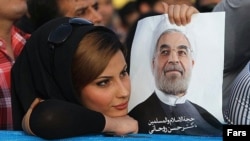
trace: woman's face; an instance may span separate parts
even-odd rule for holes
[[[127,72],[127,66],[125,61],[124,56],[121,51],[118,51],[111,59],[103,72],[93,81],[84,87],[81,91],[81,100],[83,104],[83,105],[92,110],[100,112],[108,116],[114,117],[126,115],[128,112],[128,103],[129,101],[131,88],[130,83],[130,79]]]

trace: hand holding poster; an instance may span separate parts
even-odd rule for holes
[[[130,72],[132,87],[132,92],[130,104],[130,115],[139,121],[139,132],[153,134],[165,133],[212,136],[222,136],[222,124],[224,123],[222,115],[222,87],[223,73],[224,51],[224,30],[225,12],[215,12],[213,13],[201,13],[193,15],[191,23],[185,26],[178,26],[170,24],[166,14],[162,15],[145,18],[138,23],[131,51],[131,61]]]

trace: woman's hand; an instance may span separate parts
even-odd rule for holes
[[[111,117],[105,116],[106,122],[105,128],[104,128],[103,132],[107,134],[114,135],[116,135],[121,136],[119,135],[133,134],[138,133],[138,122],[130,116],[126,115],[127,116],[117,117]]]
[[[43,101],[43,100],[39,98],[35,98],[28,110],[23,118],[22,123],[22,127],[25,132],[32,135],[35,135],[30,128],[29,122],[30,116],[33,110],[39,103]]]
[[[181,25],[185,25],[189,23],[191,20],[191,16],[196,13],[200,13],[199,12],[195,7],[186,5],[187,4],[175,5],[169,5],[165,2],[162,2],[163,6],[165,10],[165,13],[169,15],[168,16],[170,21],[170,23],[175,24],[179,26]]]

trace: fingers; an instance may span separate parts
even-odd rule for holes
[[[163,7],[164,11],[164,13],[168,13],[168,4],[166,2],[162,2]]]
[[[174,7],[175,6],[171,5],[169,6],[168,7],[168,11],[167,12],[169,19],[169,20],[171,24],[175,24],[174,13]]]
[[[187,23],[191,22],[191,17],[194,13],[195,14],[200,12],[194,7],[188,7],[186,14],[187,22]]]
[[[185,25],[189,23],[191,21],[187,21],[192,18],[187,17],[188,16],[187,13],[189,8],[190,7],[186,5],[182,5],[181,7],[180,5],[180,22],[176,24],[179,25]],[[189,16],[191,17],[191,15]]]
[[[181,20],[182,16],[181,13],[181,9],[180,5],[175,5],[177,6],[171,5],[174,6],[173,9],[173,18],[176,25],[181,25],[182,23],[182,18]]]
[[[191,16],[196,13],[200,13],[199,12],[195,7],[186,5],[187,4],[184,4],[180,5],[170,5],[169,4],[168,9],[166,13],[168,14],[170,23],[173,24],[180,25],[178,26],[182,25],[185,25],[189,23],[190,23],[191,19]]]

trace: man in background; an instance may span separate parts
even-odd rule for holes
[[[97,11],[98,9],[98,1],[96,0],[28,0],[27,2],[28,10],[25,16],[15,24],[24,31],[28,33],[32,33],[33,32],[42,25],[50,20],[54,19],[54,18],[66,16],[67,17],[76,17],[85,18],[91,21],[95,24],[99,24],[102,20],[102,15]]]
[[[10,80],[11,78],[10,74],[11,70],[12,67],[15,62],[16,59],[19,55],[23,47],[30,35],[25,33],[19,29],[15,26],[14,27],[14,23],[18,20],[24,15],[27,10],[26,0],[1,0],[0,3],[0,59],[0,130],[12,130],[13,128],[12,116],[11,99],[11,89],[10,91],[11,84]]]

